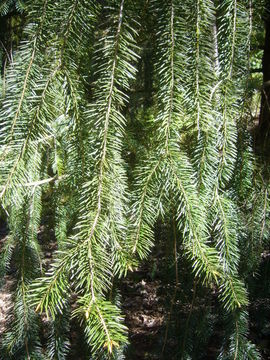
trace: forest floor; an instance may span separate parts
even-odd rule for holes
[[[6,328],[6,325],[8,317],[9,309],[11,308],[12,304],[11,297],[12,299],[11,290],[12,284],[13,282],[10,276],[5,276],[3,280],[4,285],[1,287],[0,292],[0,340]]]
[[[160,295],[162,284],[160,280],[153,280],[148,278],[146,271],[140,271],[135,274],[140,280],[135,282],[134,279],[125,279],[121,287],[121,291],[123,299],[123,311],[126,317],[126,324],[129,330],[129,334],[130,346],[128,350],[127,359],[141,360],[142,359],[160,359],[160,355],[159,351],[163,337],[163,330],[165,326],[166,318],[165,320],[166,312],[164,300]]]
[[[170,327],[175,325],[171,317],[170,311],[172,307],[167,295],[172,293],[172,287],[159,279],[150,279],[146,266],[122,282],[121,290],[123,305],[123,309],[126,319],[126,324],[129,329],[129,338],[130,344],[126,356],[126,360],[165,360],[182,359],[178,352],[179,342],[176,334],[170,331]],[[256,344],[262,355],[262,360],[270,360],[270,298],[265,298],[260,298],[250,304],[250,333],[249,338]],[[191,360],[216,360],[222,342],[223,332],[219,329],[220,323],[219,321],[215,324],[213,332],[208,341],[206,352],[200,356],[195,355]],[[173,316],[180,316],[185,323],[189,315],[190,307],[180,304],[177,300],[173,305]],[[201,303],[201,305],[194,306],[194,312],[204,311],[205,304]],[[196,336],[196,329],[193,334]]]
[[[123,309],[126,319],[126,324],[129,330],[129,336],[130,344],[126,356],[126,360],[167,360],[180,359],[178,335],[174,331],[176,326],[174,316],[179,313],[179,316],[184,315],[181,320],[178,317],[177,322],[182,320],[185,324],[193,307],[186,304],[181,305],[176,299],[175,286],[160,279],[152,278],[149,272],[150,267],[149,263],[145,263],[139,270],[123,281],[121,287],[121,291],[123,303]],[[217,358],[217,353],[218,349],[210,339],[205,356],[199,358],[206,360],[213,360]]]
[[[11,291],[13,282],[12,278],[13,277],[9,275],[5,275],[2,280],[0,277],[0,340],[6,328],[6,325],[8,317],[9,309],[10,309],[12,304],[11,299],[12,301]],[[0,230],[0,252],[2,248],[3,250],[3,245],[6,239],[7,234],[7,230],[3,223],[2,225],[1,223]]]

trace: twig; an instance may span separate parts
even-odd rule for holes
[[[174,292],[171,301],[170,309],[169,311],[168,318],[166,326],[165,334],[164,339],[162,350],[162,356],[163,354],[166,346],[168,335],[169,326],[172,313],[173,307],[175,303],[176,296],[178,289],[179,282],[178,267],[177,249],[177,245],[176,230],[175,219],[173,219],[173,224],[174,244],[174,248],[175,268],[175,276],[176,282]]]
[[[184,353],[185,347],[187,336],[189,325],[190,320],[194,305],[196,294],[197,282],[198,281],[194,280],[193,291],[193,296],[190,310],[186,323],[184,336],[182,346],[182,354],[181,359],[184,360]]]
[[[54,181],[58,180],[62,180],[67,176],[62,176],[58,177],[56,174],[56,176],[49,178],[33,182],[31,182],[23,184],[23,186],[30,187],[34,186],[34,187],[48,183]]]

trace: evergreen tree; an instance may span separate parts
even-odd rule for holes
[[[4,17],[13,16],[13,11],[22,12],[18,29],[9,28],[1,41],[2,75],[1,79],[0,190],[1,204],[9,225],[9,235],[2,253],[2,268],[15,270],[16,280],[11,324],[2,341],[3,359],[66,359],[70,348],[69,338],[70,318],[77,319],[82,327],[92,358],[123,358],[128,330],[124,324],[118,295],[112,296],[114,284],[147,257],[155,241],[154,230],[158,221],[175,225],[176,243],[176,266],[179,253],[187,259],[192,268],[194,278],[206,287],[218,289],[220,306],[225,319],[225,337],[218,359],[260,359],[260,354],[248,338],[248,304],[247,277],[257,268],[261,251],[267,246],[269,229],[268,168],[254,148],[249,128],[249,106],[253,95],[249,88],[251,47],[253,32],[253,12],[261,7],[261,1],[235,0],[185,0],[181,2],[176,0],[60,0],[3,1],[0,10]],[[38,236],[40,227],[48,207],[57,247],[48,270],[44,266],[43,245]],[[40,339],[41,314],[49,320],[46,351]],[[190,359],[193,351],[183,345],[182,359]],[[16,37],[14,48],[6,46],[5,40],[12,35]]]

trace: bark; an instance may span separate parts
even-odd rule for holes
[[[265,39],[264,52],[262,61],[263,81],[261,108],[260,118],[259,125],[259,130],[261,139],[265,142],[270,139],[270,6],[269,3],[266,10],[265,27]]]

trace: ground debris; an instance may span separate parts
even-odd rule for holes
[[[126,317],[126,324],[129,329],[130,347],[126,358],[130,360],[151,359],[158,359],[159,355],[155,353],[154,348],[160,348],[160,344],[158,343],[163,337],[164,327],[166,319],[165,313],[164,300],[160,294],[161,284],[161,280],[153,280],[143,273],[136,274],[142,279],[137,282],[132,279],[126,279],[121,287],[123,299],[123,310]]]
[[[3,283],[5,284],[0,288],[0,339],[5,330],[7,322],[11,307],[12,307],[12,293],[11,291],[14,280],[9,275],[5,275]]]

